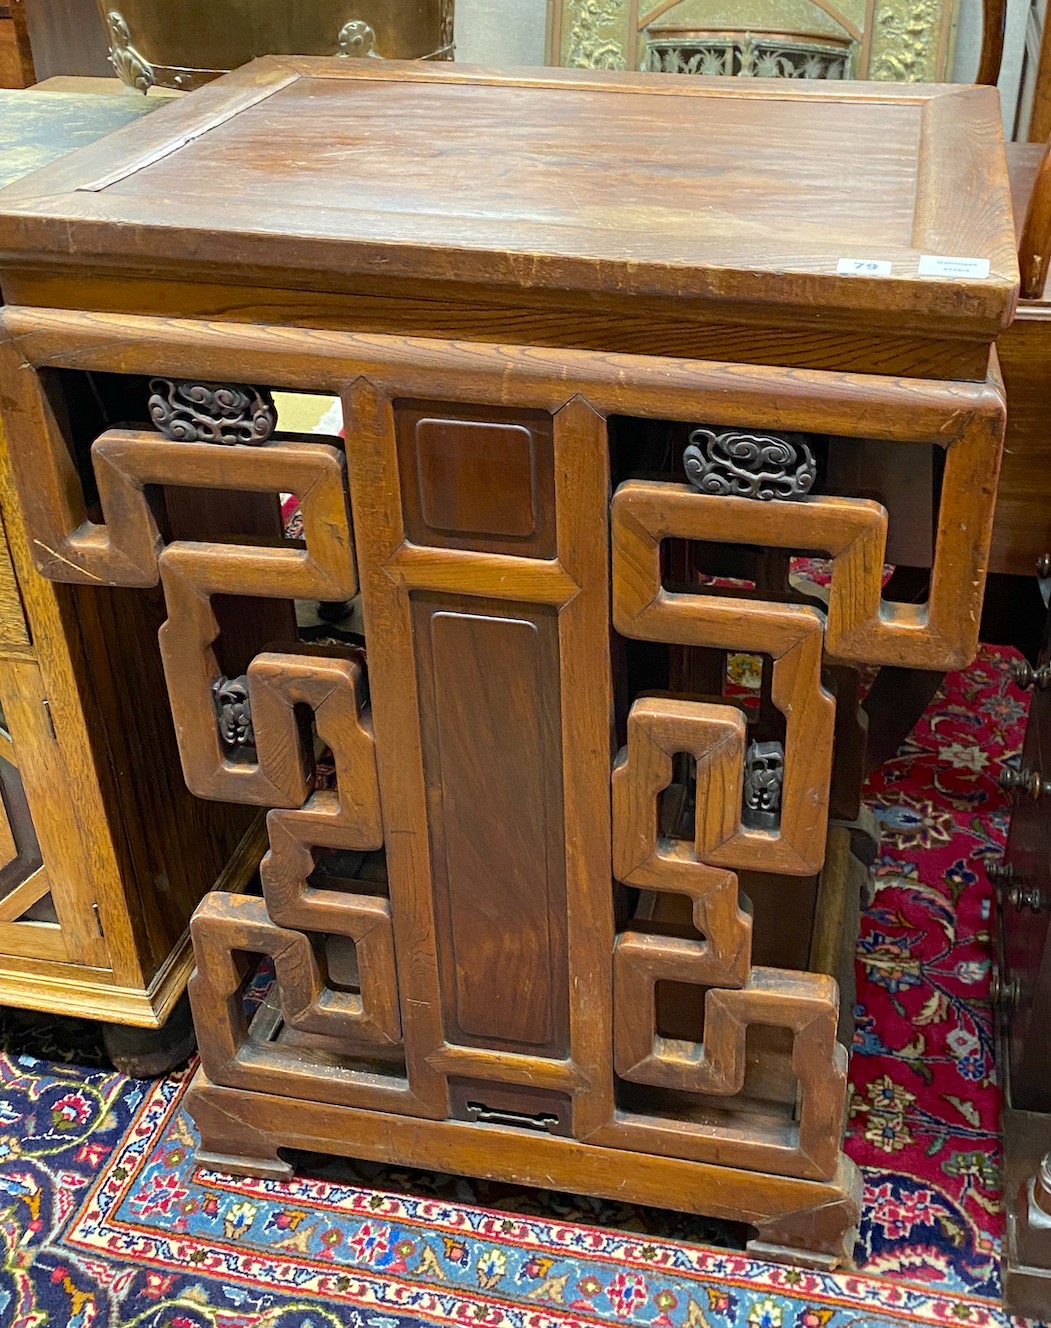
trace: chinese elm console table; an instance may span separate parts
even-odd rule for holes
[[[995,91],[768,83],[274,58],[258,62],[0,194],[0,275],[5,293],[0,396],[35,558],[46,576],[86,587],[162,587],[168,611],[159,641],[187,785],[199,796],[270,808],[261,896],[212,893],[195,915],[193,1005],[203,1062],[191,1096],[206,1166],[287,1175],[282,1149],[322,1150],[669,1205],[747,1223],[755,1251],[828,1265],[849,1258],[860,1184],[841,1148],[847,1062],[832,964],[783,961],[802,882],[819,882],[814,954],[848,928],[849,903],[828,886],[857,797],[857,667],[958,668],[974,652],[1005,415],[991,344],[1012,314],[1018,277]],[[865,477],[872,450],[912,468],[935,546],[928,603],[884,601],[884,563],[919,510],[888,510]],[[192,531],[201,492],[298,496],[302,537],[265,541],[233,512],[222,536]],[[266,608],[359,599],[364,643],[318,649],[280,634]],[[340,395],[347,440],[282,433],[271,389]],[[269,956],[275,980],[250,1020],[242,999],[260,956]],[[75,405],[87,377],[110,427],[91,429]],[[756,692],[730,686],[743,654],[759,672]]]

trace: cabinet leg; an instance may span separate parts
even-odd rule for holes
[[[254,1177],[289,1181],[294,1175],[294,1168],[278,1155],[275,1147],[273,1156],[251,1155],[239,1153],[229,1154],[198,1148],[195,1154],[195,1168],[202,1168],[236,1176]]]
[[[266,1128],[227,1111],[224,1106],[197,1094],[191,1094],[190,1107],[200,1140],[195,1156],[195,1168],[203,1168],[234,1175],[284,1180],[293,1178],[295,1168],[279,1155],[277,1139]]]
[[[117,1070],[131,1078],[151,1078],[165,1075],[188,1060],[196,1048],[196,1040],[190,1012],[188,997],[184,993],[161,1029],[146,1029],[116,1024],[102,1024],[102,1034],[107,1054]]]
[[[944,678],[944,673],[908,668],[884,667],[879,670],[863,705],[869,720],[866,773],[870,773],[894,757],[934,697]]]
[[[840,1191],[838,1196],[828,1198],[813,1207],[771,1217],[768,1222],[759,1225],[756,1238],[748,1242],[747,1252],[754,1257],[775,1262],[826,1269],[854,1267],[854,1251],[858,1236],[858,1225],[861,1207],[862,1185],[860,1174],[852,1162],[844,1157],[834,1183]]]

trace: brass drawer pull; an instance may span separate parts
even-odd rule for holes
[[[1022,912],[1028,909],[1034,913],[1040,913],[1047,910],[1049,906],[1049,898],[1037,887],[1026,887],[1020,884],[1016,884],[1009,887],[1005,896],[1006,903],[1013,907],[1017,912]]]
[[[998,784],[1004,791],[1013,794],[1025,792],[1037,800],[1049,791],[1049,781],[1038,771],[1023,767],[1019,769],[1004,769],[998,777]]]
[[[990,1002],[1003,1018],[1007,1018],[1016,1011],[1022,999],[1021,983],[1017,976],[1007,980],[998,967],[994,967],[991,975],[989,992]]]
[[[1010,670],[1011,677],[1017,686],[1026,690],[1035,688],[1039,690],[1045,690],[1051,686],[1051,664],[1045,663],[1035,668],[1026,660],[1017,660],[1012,663]]]

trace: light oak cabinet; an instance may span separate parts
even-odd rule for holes
[[[148,1028],[161,1026],[182,995],[193,963],[186,926],[194,905],[217,880],[251,822],[250,812],[193,800],[184,789],[155,646],[160,609],[146,598],[108,590],[85,598],[76,589],[49,584],[32,567],[30,552],[8,476],[0,424],[0,501],[3,513],[0,581],[0,1003]]]

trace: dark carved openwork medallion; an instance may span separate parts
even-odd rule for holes
[[[256,445],[266,442],[274,433],[277,423],[277,413],[271,393],[267,389],[157,378],[151,381],[148,408],[153,423],[160,432],[172,440],[207,442],[228,445]]]
[[[769,500],[775,499],[792,500],[805,496],[812,487],[817,474],[815,459],[807,443],[798,435],[772,435],[730,430],[719,433],[707,428],[698,428],[691,431],[689,443],[683,454],[683,464],[689,483],[703,493]]]
[[[742,822],[750,828],[775,830],[779,828],[782,789],[784,777],[784,747],[779,741],[752,741],[747,747],[745,761]]]
[[[215,681],[212,691],[216,712],[218,732],[224,747],[231,752],[256,745],[252,719],[247,674],[233,678],[222,676]]]

